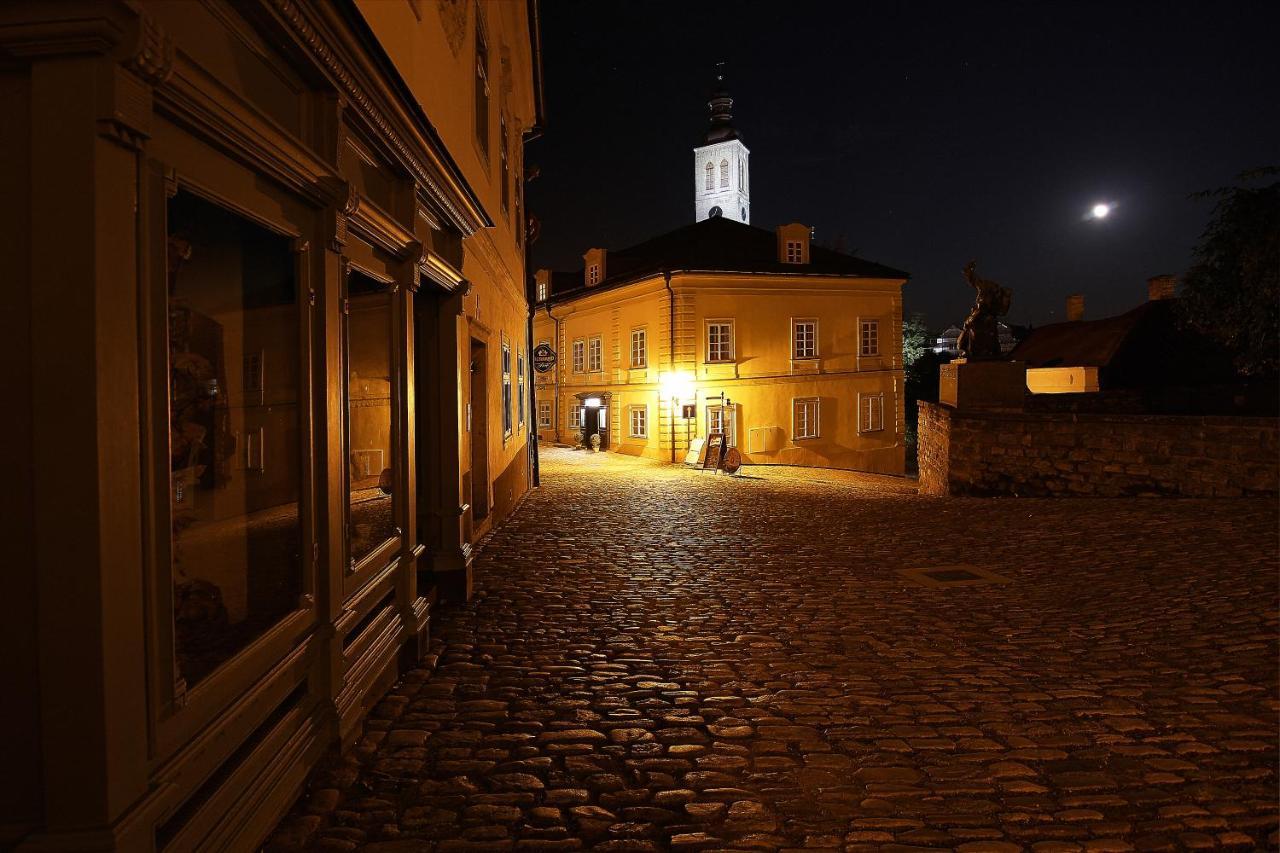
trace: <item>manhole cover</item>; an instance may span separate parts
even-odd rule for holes
[[[969,565],[949,565],[947,566],[923,567],[897,570],[899,574],[923,586],[935,588],[957,587],[1009,583],[1010,579],[980,567]]]

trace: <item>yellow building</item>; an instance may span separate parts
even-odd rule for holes
[[[295,798],[324,749],[354,740],[366,711],[426,647],[433,600],[468,595],[471,547],[528,490],[528,413],[522,396],[528,341],[521,146],[541,122],[536,3],[463,0],[13,0],[0,5],[0,187],[4,200],[0,257],[7,283],[0,335],[8,344],[0,389],[14,410],[0,458],[7,480],[0,517],[11,607],[0,636],[5,736],[0,747],[0,848],[26,850],[254,850]]]
[[[619,252],[595,248],[585,253],[583,270],[569,274],[538,270],[534,340],[557,353],[554,368],[535,373],[536,415],[540,441],[587,445],[598,434],[601,449],[669,461],[683,460],[692,440],[719,430],[747,463],[819,466],[898,474],[904,473],[902,339],[902,290],[907,273],[810,244],[810,228],[794,222],[770,232],[716,215]]]

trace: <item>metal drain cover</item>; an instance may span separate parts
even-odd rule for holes
[[[947,565],[940,566],[899,569],[899,574],[925,587],[941,588],[1009,583],[1010,579],[985,569],[971,565]]]

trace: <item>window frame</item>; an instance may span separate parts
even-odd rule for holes
[[[879,331],[880,323],[879,318],[859,318],[859,358],[871,358],[880,357],[881,353],[879,345]],[[870,349],[868,346],[869,341],[874,345]]]
[[[587,373],[596,373],[603,372],[603,355],[602,336],[597,335],[587,338]]]
[[[552,401],[548,400],[536,400],[536,411],[537,427],[539,430],[552,428],[553,424],[552,405]]]
[[[637,438],[648,439],[648,404],[635,404],[627,406],[628,416],[628,432],[630,438]],[[641,430],[637,431],[636,426],[637,415],[639,416]]]
[[[549,294],[549,282],[541,281],[536,283],[536,301],[541,302],[545,302]]]
[[[736,362],[736,343],[735,322],[733,318],[709,318],[704,321],[704,364],[730,364]],[[712,359],[712,351],[711,330],[713,326],[723,326],[727,328],[727,357]]]
[[[630,345],[630,358],[629,363],[631,369],[647,369],[647,326],[631,328]]]
[[[820,439],[821,435],[821,397],[797,397],[792,399],[792,442]],[[800,424],[802,410],[804,411],[805,431],[801,435]],[[812,407],[811,416],[808,412],[808,407]]]
[[[730,187],[730,180],[729,176],[730,170],[730,165],[728,160],[725,158],[720,161],[720,178],[719,187],[722,189]]]
[[[571,347],[571,363],[572,373],[577,374],[581,374],[585,373],[586,357],[586,342],[585,338],[578,338],[573,340]]]
[[[804,244],[803,240],[795,240],[789,239],[785,241],[784,250],[784,262],[790,264],[804,264]]]
[[[523,348],[517,347],[516,365],[517,377],[517,413],[516,422],[518,431],[523,432],[525,428],[526,406],[525,400],[526,388],[526,380],[525,375],[527,360]]]
[[[858,397],[859,415],[858,430],[859,434],[871,433],[884,431],[884,391],[868,393],[859,392]]]
[[[490,80],[490,55],[486,27],[479,3],[475,3],[475,31],[473,43],[475,54],[473,82],[475,88],[473,100],[474,122],[474,138],[483,160],[487,163],[490,155],[490,113],[492,102],[492,94]]]
[[[814,317],[792,317],[791,323],[792,360],[812,360],[819,358],[818,337],[818,319]],[[797,332],[800,325],[811,325],[811,337],[807,354],[803,353],[799,346],[800,341]]]
[[[503,428],[503,434],[504,442],[512,437],[513,431],[511,364],[511,345],[504,335],[501,344],[501,381]]]
[[[705,182],[705,191],[709,192],[715,190],[715,164],[711,161],[707,161],[705,168],[706,179]]]
[[[599,285],[601,278],[600,264],[596,263],[587,266],[586,273],[586,283],[590,286]]]
[[[568,428],[578,430],[582,429],[584,421],[583,414],[583,407],[579,401],[575,401],[575,404],[569,407],[568,416]]]

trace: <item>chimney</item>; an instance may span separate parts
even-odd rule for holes
[[[1073,294],[1066,297],[1066,318],[1068,322],[1076,322],[1084,320],[1084,295],[1080,294]]]
[[[1147,280],[1149,301],[1172,299],[1176,297],[1176,276],[1167,274],[1152,277]]]

